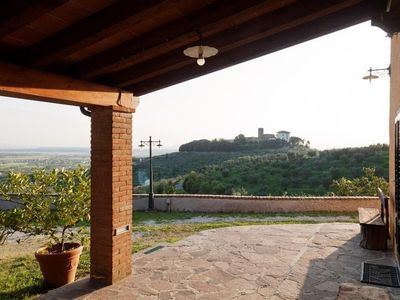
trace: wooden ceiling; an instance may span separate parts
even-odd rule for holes
[[[141,95],[257,57],[371,19],[378,23],[387,18],[398,25],[398,7],[390,8],[392,1],[380,0],[161,0],[1,0],[0,5],[0,54],[3,61],[31,68],[50,72],[131,91],[136,95]],[[199,44],[199,31],[203,37],[203,44],[219,48],[218,55],[206,60],[204,67],[197,66],[194,59],[183,56],[183,49]]]

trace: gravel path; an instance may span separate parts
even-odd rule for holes
[[[152,220],[145,221],[140,224],[151,225],[176,224],[189,224],[204,223],[227,222],[232,222],[243,221],[247,222],[256,221],[273,221],[277,222],[282,221],[305,221],[322,223],[337,222],[353,222],[356,220],[350,216],[292,216],[276,216],[260,218],[246,217],[217,217],[201,216],[186,219],[164,220],[160,222]]]

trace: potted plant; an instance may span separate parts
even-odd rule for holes
[[[17,231],[25,233],[27,237],[35,235],[48,235],[50,244],[37,250],[35,255],[43,275],[47,283],[52,286],[57,287],[74,281],[80,255],[83,249],[81,230],[76,226],[89,220],[90,202],[90,180],[88,170],[82,167],[74,170],[56,170],[51,171],[35,170],[30,175],[26,174],[10,172],[5,182],[0,185],[0,195],[4,200],[15,203],[16,208],[0,211],[0,243],[4,243],[5,239],[11,234]]]

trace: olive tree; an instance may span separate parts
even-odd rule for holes
[[[35,170],[30,174],[10,172],[7,177],[5,182],[0,185],[0,196],[5,201],[9,201],[15,203],[15,208],[0,211],[0,243],[4,243],[8,236],[17,231],[25,233],[27,236],[38,235],[46,235],[51,238],[54,247],[58,249],[57,251],[64,251],[64,244],[66,240],[73,238],[77,231],[72,229],[80,222],[88,221],[90,216],[90,179],[88,170],[82,167],[72,170],[61,170],[55,169],[51,171],[41,170]]]
[[[370,196],[375,195],[378,187],[382,189],[385,194],[388,194],[389,186],[388,182],[383,178],[375,175],[375,168],[363,168],[363,176],[352,179],[345,178],[343,177],[337,180],[334,180],[331,187],[335,190],[334,194],[340,196]]]

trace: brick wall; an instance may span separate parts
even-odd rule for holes
[[[163,211],[169,210],[174,211],[209,212],[232,212],[236,213],[241,212],[255,212],[259,213],[272,212],[298,212],[321,211],[331,211],[346,212],[357,211],[358,207],[367,207],[380,208],[380,203],[378,197],[374,196],[360,197],[342,196],[344,197],[297,197],[275,196],[241,196],[219,195],[189,195],[155,195],[155,209]],[[134,207],[135,210],[146,210],[148,206],[148,194],[138,194],[132,196],[135,200]]]
[[[116,111],[109,107],[92,107],[91,122],[91,168],[92,186],[91,191],[92,195],[91,204],[91,278],[103,281],[110,284],[122,278],[131,273],[131,236],[132,200],[132,114],[128,111]],[[116,235],[115,230],[126,225],[130,226],[128,232]]]

